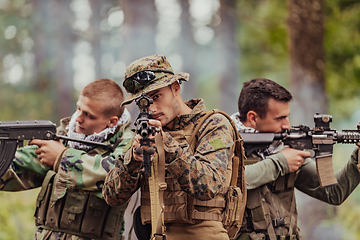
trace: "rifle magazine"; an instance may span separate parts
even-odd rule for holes
[[[334,172],[332,161],[332,155],[329,155],[325,156],[321,156],[316,158],[316,164],[318,176],[321,187],[328,187],[339,184],[338,183]]]
[[[0,144],[0,177],[2,177],[9,167],[13,159],[17,148],[17,144],[18,144],[17,140],[9,139],[11,140],[2,140]]]

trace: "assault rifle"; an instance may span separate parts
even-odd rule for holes
[[[148,111],[149,106],[153,103],[153,100],[144,93],[140,97],[136,99],[136,103],[140,109],[140,112],[134,124],[136,127],[136,132],[142,137],[140,140],[140,147],[136,148],[136,153],[140,155],[143,154],[144,173],[150,176],[151,172],[151,155],[155,152],[154,148],[150,146],[151,142],[154,142],[154,138],[148,138],[151,136],[155,136],[156,131],[156,127],[149,124],[148,122],[152,115],[152,111]],[[148,146],[148,149],[146,150],[143,149],[142,146]]]
[[[305,150],[311,152],[311,157],[315,158],[319,181],[322,187],[325,187],[338,184],[334,172],[332,163],[333,145],[337,143],[350,144],[360,142],[360,121],[357,126],[357,130],[347,130],[337,131],[333,129],[330,129],[330,122],[332,122],[332,115],[320,114],[316,113],[314,117],[315,128],[311,129],[307,126],[301,125],[293,127],[281,133],[241,133],[241,135],[244,140],[244,147],[247,156],[257,150],[264,150],[268,148],[270,144],[277,140],[281,140],[286,145],[292,148],[300,150]]]
[[[36,121],[8,121],[0,122],[0,177],[5,173],[12,161],[14,157],[17,147],[22,147],[24,144],[24,140],[42,139],[45,140],[57,140],[61,139],[65,141],[74,141],[81,142],[85,144],[103,147],[110,149],[113,152],[122,139],[118,138],[114,144],[108,144],[95,142],[84,140],[76,139],[56,134],[56,125],[50,121],[44,120],[38,120]]]

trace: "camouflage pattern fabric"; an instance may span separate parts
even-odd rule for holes
[[[232,148],[234,136],[233,129],[226,117],[220,114],[214,114],[205,121],[199,131],[198,146],[193,154],[188,144],[181,145],[167,133],[168,129],[164,128],[163,138],[165,153],[166,169],[171,175],[180,185],[183,191],[197,199],[202,200],[210,200],[222,190],[225,184],[225,173],[227,169]],[[132,149],[129,148],[122,159],[116,163],[115,167],[111,170],[106,178],[103,189],[103,195],[108,204],[113,205],[120,205],[126,202],[131,196],[140,186],[141,172],[142,162],[138,162],[132,159]],[[185,102],[193,111],[189,114],[181,115],[175,118],[174,130],[181,130],[191,122],[197,122],[201,112],[206,111],[203,100],[196,99]]]
[[[119,131],[104,143],[114,143],[117,138],[121,137],[122,141],[115,150],[114,152],[100,148],[96,148],[89,151],[90,152],[68,148],[62,154],[57,174],[55,185],[55,194],[57,198],[61,198],[68,191],[93,191],[98,197],[103,198],[101,191],[105,177],[115,163],[117,158],[122,154],[125,146],[131,139],[133,135],[128,122],[122,131]],[[41,163],[34,152],[37,146],[27,146],[17,150],[14,160],[9,169],[0,180],[0,190],[5,191],[18,191],[36,188],[41,186],[45,176],[50,169]],[[38,229],[35,235],[35,239],[40,240],[50,239],[63,240],[67,239],[78,240],[82,240],[89,239],[65,233],[53,232],[48,230]],[[59,126],[57,134],[66,134],[66,123],[68,123],[68,119],[60,121],[63,123]]]
[[[139,97],[143,92],[146,93],[166,86],[178,80],[184,81],[188,81],[190,74],[181,72],[179,73],[173,73],[173,69],[170,64],[167,60],[165,56],[161,55],[153,55],[151,56],[145,57],[137,60],[133,62],[127,67],[126,72],[124,76],[124,80],[123,85],[127,92],[131,94],[122,104],[123,105],[131,103],[135,99]],[[134,81],[132,81],[132,76],[137,73],[146,70],[155,70],[160,72],[154,72],[156,76],[152,81],[145,85],[135,85]],[[172,73],[165,72],[161,72],[161,69],[171,71]]]

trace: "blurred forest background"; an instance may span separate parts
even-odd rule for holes
[[[237,99],[243,82],[258,77],[269,78],[287,87],[295,95],[291,107],[291,125],[304,124],[313,126],[313,117],[316,112],[333,114],[332,127],[336,129],[355,129],[360,117],[360,4],[358,0],[188,0],[45,0],[0,0],[0,121],[45,119],[58,123],[59,119],[73,113],[79,92],[87,83],[99,78],[110,78],[121,84],[126,66],[134,60],[152,54],[165,54],[176,71],[190,72],[190,81],[183,84],[182,96],[186,99],[197,97],[204,98],[208,108],[219,108],[231,115],[237,110]],[[353,193],[341,206],[335,207],[307,197],[297,191],[300,227],[303,239],[360,239],[360,189],[356,189]],[[31,191],[15,193],[0,192],[0,240],[16,240],[31,239],[35,230],[33,216],[35,201],[39,188]],[[355,146],[339,146],[334,149],[334,170],[342,168]],[[138,112],[132,104],[129,108],[134,120]]]

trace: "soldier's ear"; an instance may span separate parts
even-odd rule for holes
[[[107,127],[112,127],[116,125],[119,119],[117,116],[114,116],[110,117],[110,120]]]
[[[251,110],[247,113],[247,120],[246,120],[250,128],[251,127],[255,129],[257,121],[259,116],[258,115],[255,111]]]
[[[180,85],[178,81],[175,81],[175,82],[171,84],[171,89],[172,89],[174,93],[179,94],[180,93],[180,89],[181,89]]]

